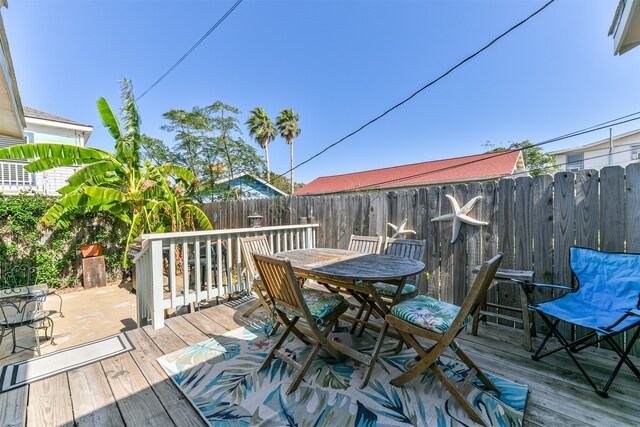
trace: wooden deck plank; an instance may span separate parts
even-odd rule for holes
[[[582,422],[596,425],[605,413],[611,425],[635,425],[640,424],[640,419],[636,409],[637,405],[626,402],[618,398],[614,400],[604,399],[594,393],[586,384],[582,385],[579,381],[563,382],[557,377],[546,374],[553,369],[545,370],[545,373],[533,372],[525,367],[504,372],[504,367],[507,363],[511,365],[514,360],[506,360],[485,355],[476,349],[471,350],[470,346],[461,344],[470,356],[482,369],[515,382],[529,386],[531,392],[529,401],[569,415],[573,418]],[[591,410],[584,411],[583,405],[587,405]]]
[[[73,426],[74,422],[71,399],[69,392],[69,385],[66,372],[42,381],[35,382],[30,385],[27,412],[27,421],[29,426]]]
[[[186,320],[210,338],[215,336],[224,334],[229,331],[225,328],[208,317],[201,312],[195,312],[183,316],[185,320]]]
[[[118,407],[126,424],[138,426],[170,426],[174,424],[130,354],[124,353],[101,362],[112,390],[117,401]]]
[[[160,349],[165,354],[176,351],[187,346],[186,342],[184,341],[170,329],[165,327],[157,330],[154,329],[150,326],[146,326],[142,328]]]
[[[127,336],[135,348],[130,354],[155,392],[158,398],[167,411],[169,415],[177,425],[184,426],[202,426],[206,424],[184,395],[177,387],[158,363],[156,359],[164,354],[142,328],[138,328],[127,332]]]
[[[71,394],[75,421],[77,426],[125,426],[101,364],[99,363],[93,363],[93,364],[77,369],[68,372],[69,389]]]
[[[172,330],[183,340],[189,345],[195,344],[210,339],[207,335],[194,326],[184,318],[184,316],[169,318],[165,322],[166,327]]]
[[[0,394],[0,425],[8,427],[17,427],[25,425],[27,402],[27,385],[19,388],[5,392]]]
[[[514,345],[515,340],[510,329],[499,336],[489,341],[466,334],[462,335],[461,339],[483,345],[485,353],[499,357],[506,353],[522,357],[525,364],[534,366],[534,370],[545,370],[547,365],[562,369],[569,375],[574,375],[578,378],[583,379],[567,354],[563,351],[544,358],[538,362],[533,362],[530,357],[531,354],[518,345]],[[618,360],[613,352],[594,348],[588,348],[583,350],[576,356],[596,381],[605,381]],[[640,382],[624,365],[612,387],[617,388],[634,390],[640,393]],[[487,332],[495,334],[497,330],[495,326],[487,326]],[[640,364],[637,358],[632,358],[636,365]],[[534,344],[539,345],[539,337]],[[543,366],[538,369],[538,365]]]

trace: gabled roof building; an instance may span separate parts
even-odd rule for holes
[[[516,173],[526,173],[526,168],[521,150],[515,150],[474,155],[405,165],[332,176],[319,177],[297,191],[294,195],[337,193],[409,187],[419,187],[448,184],[493,180]]]

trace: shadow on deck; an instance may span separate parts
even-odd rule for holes
[[[167,319],[165,328],[158,330],[146,327],[125,332],[135,347],[133,351],[8,392],[0,394],[0,426],[93,425],[99,426],[144,425],[205,425],[199,415],[156,362],[156,358],[239,327],[254,324],[265,318],[264,310],[259,310],[247,319],[241,315],[253,305],[255,299],[245,298],[205,309],[201,311]],[[478,365],[488,372],[528,386],[530,391],[525,416],[525,425],[576,425],[613,426],[640,425],[640,383],[625,365],[610,390],[610,399],[598,397],[587,384],[566,355],[557,353],[539,362],[533,361],[522,345],[522,331],[492,324],[481,325],[479,335],[474,337],[463,331],[460,337],[460,343]],[[596,349],[588,349],[578,354],[597,381],[604,381],[616,360],[612,352]]]

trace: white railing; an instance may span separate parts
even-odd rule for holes
[[[134,284],[137,294],[138,326],[151,324],[155,330],[164,327],[165,309],[199,304],[199,302],[250,289],[253,278],[247,277],[241,255],[240,238],[262,235],[267,236],[270,246],[274,252],[278,252],[293,249],[315,247],[317,224],[306,224],[268,227],[172,233],[145,234],[139,237],[143,249],[134,257]]]

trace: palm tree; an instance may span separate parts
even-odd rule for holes
[[[40,218],[45,226],[56,225],[61,228],[68,227],[73,216],[78,214],[107,211],[130,225],[123,261],[128,266],[128,247],[140,234],[170,229],[178,231],[192,227],[197,223],[202,229],[213,229],[204,212],[179,195],[181,182],[183,186],[195,183],[195,176],[187,169],[171,164],[155,166],[148,161],[141,162],[140,150],[142,137],[139,128],[140,118],[135,105],[131,82],[122,80],[122,127],[105,98],[101,98],[96,102],[103,123],[115,140],[116,154],[101,149],[50,143],[26,144],[0,149],[0,159],[33,159],[25,168],[28,172],[39,172],[62,166],[83,166],[68,179],[68,185],[57,191],[63,196]],[[169,176],[179,184],[174,188],[170,183]],[[168,209],[167,202],[173,202],[172,209]],[[183,216],[176,221],[176,214]]]
[[[294,113],[293,109],[282,109],[276,120],[276,125],[280,134],[280,136],[284,138],[286,142],[290,147],[290,163],[291,167],[290,171],[291,189],[292,194],[294,191],[294,162],[293,145],[294,139],[300,135],[301,130],[298,126],[298,123],[300,115]]]
[[[262,107],[257,107],[250,111],[250,115],[246,123],[249,129],[249,133],[265,151],[265,156],[267,171],[267,182],[271,182],[270,171],[270,166],[268,148],[269,143],[277,137],[278,131],[274,124]]]

